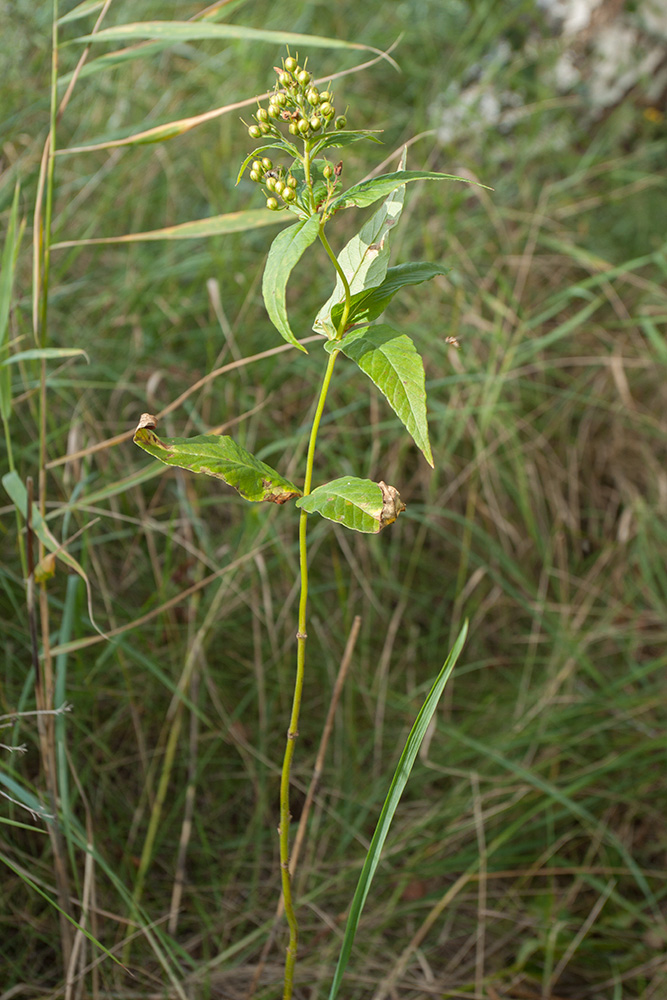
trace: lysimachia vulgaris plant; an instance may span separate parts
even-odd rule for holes
[[[335,287],[316,315],[312,328],[321,335],[325,357],[321,385],[311,424],[302,486],[291,482],[227,436],[201,435],[189,438],[160,438],[156,433],[156,419],[148,413],[142,416],[134,436],[136,444],[164,463],[222,479],[248,501],[267,501],[281,505],[294,501],[299,511],[300,600],[298,612],[295,685],[281,777],[279,836],[283,903],[289,930],[285,969],[284,998],[291,998],[299,928],[292,896],[290,865],[290,773],[297,735],[305,667],[308,581],[307,544],[308,515],[316,514],[358,532],[377,533],[391,525],[406,508],[396,486],[347,475],[313,487],[313,474],[318,431],[335,365],[341,357],[357,366],[377,387],[408,431],[427,462],[434,466],[427,425],[424,365],[411,337],[378,320],[401,287],[420,284],[447,272],[441,264],[421,261],[389,266],[391,236],[402,214],[407,184],[416,181],[466,180],[439,172],[407,170],[404,150],[398,170],[343,188],[341,149],[364,139],[379,141],[371,130],[348,130],[346,114],[338,114],[330,84],[321,90],[306,64],[291,55],[284,59],[267,107],[259,106],[246,132],[257,143],[241,165],[238,180],[248,171],[250,179],[263,188],[267,209],[291,213],[295,220],[277,236],[270,248],[263,277],[263,299],[270,319],[284,340],[300,351],[306,351],[291,328],[286,305],[286,282],[310,245],[320,241],[335,274]],[[327,227],[337,214],[352,208],[364,208],[378,202],[382,204],[337,255],[329,243]],[[358,889],[352,907],[358,919],[387,829],[383,829],[365,867],[366,881]],[[463,631],[440,676],[440,693],[463,643]],[[331,994],[335,995],[351,944],[346,938]],[[385,815],[391,795],[398,796],[404,785],[395,777],[377,829],[390,820]],[[399,766],[406,781],[414,758],[409,741]],[[425,704],[410,737],[424,721]],[[430,697],[428,719],[438,702]]]

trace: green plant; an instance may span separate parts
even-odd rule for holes
[[[237,180],[249,169],[250,179],[264,189],[267,210],[290,212],[297,220],[277,236],[270,249],[263,277],[263,296],[268,315],[285,341],[300,351],[307,351],[290,326],[286,301],[287,281],[307,250],[319,240],[330,260],[336,285],[314,320],[313,329],[322,336],[326,358],[319,393],[314,401],[302,489],[226,436],[158,437],[156,417],[143,413],[133,438],[136,444],[163,463],[221,479],[251,502],[267,501],[282,505],[294,499],[299,510],[299,549],[300,595],[298,614],[296,676],[280,786],[280,861],[284,907],[289,930],[283,997],[291,998],[299,928],[292,896],[290,861],[290,774],[297,736],[305,670],[308,588],[307,516],[314,513],[358,532],[377,533],[394,522],[406,508],[395,486],[347,475],[313,487],[317,437],[335,365],[340,355],[355,363],[382,393],[430,465],[434,466],[428,434],[424,366],[411,337],[378,320],[401,287],[418,285],[447,272],[440,264],[420,261],[389,267],[391,236],[401,217],[407,184],[416,181],[465,180],[439,172],[407,170],[405,150],[396,170],[342,189],[343,160],[333,164],[328,155],[361,140],[379,141],[371,130],[347,130],[347,115],[337,115],[332,89],[319,90],[312,73],[293,56],[285,57],[267,108],[259,105],[247,130],[250,139],[262,141],[244,159]],[[382,200],[382,204],[336,256],[330,244],[325,228],[338,213],[352,207],[363,208]],[[352,937],[384,836],[375,839],[351,929]],[[465,628],[439,680],[441,691],[463,643]],[[391,819],[397,799],[390,796],[383,812],[383,823]],[[345,963],[342,959],[331,996],[335,996]],[[410,765],[399,766],[398,783],[409,774]],[[416,753],[413,739],[407,758]],[[341,955],[349,953],[349,936]]]

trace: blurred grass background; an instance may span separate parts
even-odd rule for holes
[[[349,472],[395,483],[409,507],[378,539],[343,533],[312,519],[311,627],[303,720],[297,749],[293,811],[298,820],[341,656],[356,614],[363,620],[296,881],[301,927],[298,997],[325,996],[352,892],[400,747],[464,616],[471,634],[433,733],[413,773],[365,912],[345,984],[347,998],[662,998],[666,995],[665,654],[667,592],[665,119],[642,81],[602,111],[592,108],[584,81],[560,94],[552,79],[564,42],[535,3],[466,0],[336,3],[249,0],[228,9],[234,23],[330,36],[395,49],[401,73],[384,63],[337,81],[335,92],[353,127],[384,129],[383,147],[359,144],[344,155],[344,179],[352,184],[410,141],[409,166],[466,174],[494,187],[493,193],[452,184],[412,186],[392,262],[423,258],[445,262],[451,273],[404,295],[388,318],[411,334],[425,358],[435,473],[428,468],[373,387],[341,363],[322,427],[316,482]],[[260,277],[274,229],[205,240],[74,247],[52,251],[48,344],[86,349],[90,362],[49,363],[47,425],[49,526],[79,560],[91,577],[96,618],[114,640],[75,647],[92,636],[83,583],[61,569],[48,585],[52,643],[76,646],[55,661],[60,693],[74,709],[57,723],[62,809],[95,846],[94,865],[68,840],[72,914],[117,955],[129,928],[130,903],[165,757],[176,752],[142,898],[148,929],[132,941],[131,978],[84,943],[68,993],[57,911],[37,891],[56,897],[53,851],[43,823],[7,801],[0,836],[3,871],[0,997],[175,996],[164,962],[187,998],[245,998],[268,935],[279,891],[276,836],[278,777],[292,688],[297,511],[248,505],[214,482],[151,468],[131,442],[87,450],[134,427],[142,410],[158,411],[212,369],[279,344],[262,306]],[[235,112],[164,143],[56,157],[54,242],[135,233],[263,204],[255,186],[235,177],[249,144]],[[253,96],[269,87],[281,48],[238,41],[183,43],[80,79],[58,127],[57,149],[119,137]],[[0,209],[4,231],[17,179],[27,229],[18,260],[10,332],[13,351],[31,347],[32,212],[49,111],[50,5],[14,2],[0,10]],[[191,395],[161,425],[167,434],[199,433],[234,420],[234,436],[287,475],[300,476],[307,413],[323,362],[316,345],[307,358],[289,352],[233,370]],[[3,494],[0,610],[5,652],[0,713],[34,709],[34,680],[14,508]],[[20,476],[38,476],[38,363],[13,365],[12,447]],[[289,288],[292,328],[304,337],[331,284],[325,255],[315,250]],[[44,788],[35,718],[25,717],[3,740],[29,746],[25,756],[3,751],[2,772],[26,793]],[[103,25],[194,16],[197,4],[113,0]],[[72,71],[97,12],[61,29],[60,72]],[[254,996],[277,996],[284,941],[279,932]],[[319,77],[353,67],[359,54],[305,51]],[[333,248],[340,248],[360,221],[347,212],[329,227]],[[241,557],[241,564],[183,598],[178,595]]]

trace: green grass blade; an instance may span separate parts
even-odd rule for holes
[[[171,43],[179,43],[203,40],[225,40],[263,42],[282,47],[286,46],[365,51],[384,56],[388,61],[393,62],[390,57],[375,47],[324,36],[246,27],[241,25],[214,24],[210,22],[154,21],[128,23],[104,29],[94,34],[82,36],[75,40],[86,44],[102,42],[106,43],[129,39],[161,40]]]
[[[0,860],[24,882],[29,888],[40,896],[59,912],[62,916],[117,965],[122,967],[122,963],[96,938],[81,924],[79,923],[62,909],[54,899],[40,888],[26,873],[12,863],[10,859],[3,854],[0,854]]]
[[[19,241],[21,236],[18,225],[19,185],[16,184],[0,266],[0,350],[5,343],[7,332],[12,289]]]
[[[352,902],[339,957],[328,999],[335,1000],[342,980],[362,913],[390,826],[413,767],[418,752],[438,703],[465,643],[468,627],[467,620],[461,630],[413,725],[394,775],[377,824]]]
[[[92,597],[92,592],[89,578],[82,566],[57,540],[50,531],[41,515],[37,504],[33,503],[32,508],[32,527],[36,535],[48,551],[53,554],[59,559],[71,570],[78,574],[84,581],[86,587],[88,610],[91,623],[97,632],[105,638],[105,634],[97,625],[93,614]],[[2,476],[2,484],[25,521],[27,519],[28,503],[27,489],[16,471],[12,471]]]
[[[45,360],[58,360],[71,357],[83,357],[88,361],[88,356],[83,349],[65,348],[33,348],[12,355],[0,363],[5,366],[23,361],[28,361],[44,359]]]
[[[105,0],[83,0],[71,10],[58,18],[58,25],[62,25],[67,23],[71,23],[99,10],[104,6]]]
[[[146,242],[151,241],[192,239],[223,235],[256,229],[285,222],[285,217],[280,213],[272,212],[266,209],[235,212],[180,224],[150,231],[116,236],[64,241],[53,245],[51,249],[61,249],[85,245]]]

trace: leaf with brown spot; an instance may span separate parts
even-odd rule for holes
[[[301,491],[291,482],[247,451],[227,435],[201,435],[189,438],[161,438],[154,432],[158,422],[152,414],[143,413],[134,435],[134,442],[144,450],[167,465],[174,466],[220,479],[237,490],[244,499],[254,502],[265,501],[282,504],[301,495]]]

